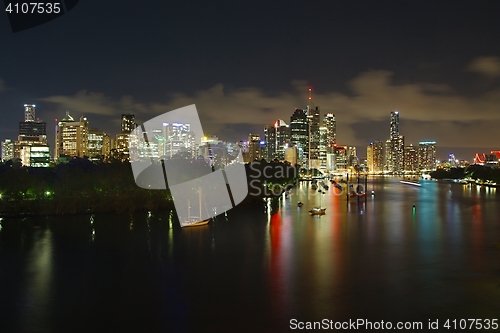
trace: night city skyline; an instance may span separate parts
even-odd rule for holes
[[[141,5],[123,4],[119,7],[95,2],[83,3],[64,16],[38,27],[14,34],[10,30],[5,14],[1,20],[0,108],[3,117],[0,138],[16,138],[18,122],[22,120],[22,104],[37,104],[37,116],[47,122],[48,141],[53,149],[53,127],[55,118],[62,118],[67,110],[76,118],[86,115],[91,125],[113,135],[119,132],[120,114],[133,113],[139,123],[159,114],[190,104],[197,105],[207,135],[216,135],[224,141],[240,141],[251,133],[263,133],[263,127],[279,119],[287,121],[295,108],[304,108],[307,103],[307,87],[313,87],[313,103],[321,108],[322,114],[334,113],[338,123],[337,134],[339,144],[356,146],[360,157],[370,142],[388,138],[388,113],[398,110],[401,114],[401,131],[405,136],[405,145],[431,139],[438,143],[438,158],[443,159],[453,152],[458,158],[471,160],[474,152],[487,152],[498,148],[495,132],[500,122],[497,107],[500,97],[500,47],[494,42],[500,30],[496,18],[500,4],[492,0],[479,3],[399,4],[395,2],[376,5],[311,3],[250,5],[234,4],[157,4],[142,1]]]
[[[356,330],[384,332],[447,332],[498,331],[500,323],[500,0],[342,1],[325,0],[267,1],[155,1],[54,0],[39,2],[6,0],[0,18],[0,332],[118,332],[123,333],[208,332],[289,332],[295,330]]]

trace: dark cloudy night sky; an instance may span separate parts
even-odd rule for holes
[[[458,158],[471,159],[473,150],[500,149],[499,131],[500,119],[500,1],[226,1],[116,1],[86,0],[61,17],[43,25],[13,34],[6,14],[0,14],[0,139],[17,137],[18,122],[23,119],[23,103],[37,104],[37,116],[47,121],[52,148],[54,118],[62,118],[66,109],[75,117],[88,116],[91,125],[114,135],[118,132],[121,113],[135,113],[138,123],[181,106],[196,104],[206,133],[228,141],[245,139],[250,132],[262,133],[264,125],[281,117],[288,123],[294,108],[307,106],[307,86],[314,88],[313,100],[323,113],[332,112],[337,116],[338,144],[358,146],[358,156],[366,156],[366,146],[371,141],[389,137],[389,113],[395,110],[400,111],[401,121],[400,131],[407,144],[425,140],[437,140],[439,158],[445,158],[449,152],[455,152]]]

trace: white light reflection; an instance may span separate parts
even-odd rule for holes
[[[168,230],[168,249],[169,257],[171,258],[173,254],[173,211],[170,211],[168,219],[168,223],[169,227]]]
[[[95,241],[95,236],[94,221],[94,217],[93,213],[90,217],[91,233],[91,238],[90,236],[91,242],[93,242]]]
[[[24,273],[24,284],[27,286],[21,299],[25,303],[23,306],[24,310],[19,322],[27,326],[20,328],[20,331],[32,331],[31,325],[35,322],[44,322],[50,319],[49,309],[53,293],[52,289],[53,275],[53,250],[52,233],[50,229],[46,228],[36,228],[33,237],[34,244],[27,257],[26,270]]]

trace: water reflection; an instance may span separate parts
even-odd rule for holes
[[[489,311],[499,312],[498,297],[498,256],[491,244],[500,240],[498,225],[499,206],[497,191],[423,180],[421,187],[400,184],[397,179],[371,179],[369,186],[377,195],[358,201],[334,194],[332,186],[320,200],[307,183],[300,184],[291,196],[253,206],[240,206],[218,217],[207,226],[181,229],[173,211],[153,211],[122,215],[100,214],[60,217],[0,220],[0,295],[2,331],[75,331],[74,323],[79,323],[82,331],[224,331],[241,329],[242,325],[249,331],[287,331],[289,318],[307,320],[363,318],[377,320],[426,320],[457,314],[478,317]],[[325,216],[312,216],[307,212],[321,201],[327,209]],[[306,203],[298,208],[297,201]]]
[[[35,227],[33,238],[34,242],[32,248],[27,252],[25,270],[23,276],[23,285],[26,286],[19,300],[22,304],[22,307],[26,309],[21,315],[22,331],[36,331],[39,325],[43,327],[50,327],[50,312],[53,295],[53,255],[52,232],[46,225]]]

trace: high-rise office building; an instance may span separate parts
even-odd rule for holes
[[[125,133],[131,133],[136,127],[135,119],[135,115],[131,114],[122,114],[121,123],[121,131]]]
[[[384,170],[389,172],[393,170],[392,151],[392,143],[391,139],[387,139],[384,144]]]
[[[320,136],[320,120],[321,122],[320,114],[320,110],[318,106],[308,106],[307,108],[309,124],[309,142],[308,153],[309,163],[311,168],[319,168],[321,163],[319,154]]]
[[[46,123],[35,118],[35,105],[31,104],[24,104],[24,121],[19,122],[19,141],[33,141],[46,143]]]
[[[263,158],[262,149],[260,143],[260,135],[258,134],[249,134],[248,141],[248,156],[249,162],[251,162],[255,160],[259,160]]]
[[[24,104],[24,121],[27,122],[35,121],[35,113],[36,105],[32,104]]]
[[[306,112],[308,110],[296,109],[290,118],[290,139],[291,145],[296,145],[298,149],[299,153],[299,164],[307,166],[308,151],[309,133],[309,121]]]
[[[87,118],[83,116],[76,122],[67,110],[65,117],[59,121],[56,127],[55,140],[55,150],[54,157],[56,160],[65,155],[73,157],[81,157],[88,156],[88,138],[89,130],[88,126],[89,124]]]
[[[319,150],[320,170],[326,170],[327,168],[327,153],[328,131],[327,127],[319,127],[320,137]]]
[[[130,159],[129,144],[129,138],[130,134],[125,132],[121,132],[116,135],[114,142],[114,155],[116,159],[123,161],[129,161]],[[149,143],[149,145],[153,145],[153,143]]]
[[[414,145],[409,145],[404,147],[404,171],[407,172],[417,172],[419,169],[418,151],[417,147],[413,146]]]
[[[28,141],[45,142],[45,144],[47,140],[46,131],[46,123],[42,121],[36,120],[37,121],[21,122],[19,124],[19,139],[17,140],[24,141]]]
[[[285,159],[285,151],[288,146],[290,139],[290,128],[283,120],[279,119],[272,125],[266,126],[264,129],[265,145],[265,150],[266,152],[265,156],[268,161],[271,161],[275,159],[282,161]]]
[[[19,132],[18,139],[14,143],[14,158],[21,158],[21,153],[25,147],[29,147],[33,145],[37,145],[43,147],[44,150],[49,148],[47,141],[46,128],[46,123],[37,119],[35,114],[36,106],[32,104],[24,104],[24,121],[19,122]],[[29,149],[25,149],[24,152],[25,157],[24,162],[29,161],[28,152],[32,151]],[[39,166],[46,166],[44,165],[36,165]],[[30,164],[24,164],[28,166]]]
[[[432,171],[436,169],[436,141],[423,141],[419,142],[418,153],[418,162],[420,171]]]
[[[1,144],[1,159],[4,163],[5,162],[14,158],[14,142],[12,142],[12,140],[8,138],[6,138]]]
[[[368,171],[372,173],[378,173],[383,171],[384,167],[384,144],[380,141],[373,141],[367,148],[367,163]]]
[[[336,143],[336,121],[335,116],[333,113],[329,113],[324,116],[323,122],[323,126],[326,127],[327,131],[326,136],[326,140],[325,144],[328,152],[333,152],[333,148]]]
[[[154,141],[159,144],[160,155],[164,156],[168,159],[174,157],[174,155],[181,153],[188,158],[194,158],[197,156],[199,147],[203,138],[196,138],[194,133],[191,129],[191,125],[186,123],[163,123],[161,131],[153,130]]]
[[[293,146],[285,149],[285,161],[290,163],[291,165],[295,165],[298,163],[298,159],[299,155],[298,154],[298,150],[297,146]]]
[[[390,115],[390,139],[397,139],[399,136],[399,112],[397,111],[393,111]]]
[[[348,151],[348,147],[346,146],[335,146],[334,148],[333,155],[334,153],[333,161],[333,165],[327,165],[327,169],[328,169],[334,172],[345,172],[348,168],[349,160]]]
[[[392,140],[393,156],[394,169],[392,170],[396,173],[400,173],[404,171],[404,136],[400,135],[397,138]]]
[[[88,131],[88,155],[90,160],[97,161],[105,159],[103,158],[110,152],[105,153],[105,147],[106,135],[109,140],[109,135],[95,128],[90,128]]]
[[[20,156],[21,162],[23,166],[34,167],[50,167],[50,150],[48,145],[40,143],[38,144],[33,144],[28,146],[23,146],[20,152]]]
[[[385,147],[389,149],[386,150],[387,158],[387,168],[389,172],[398,173],[403,172],[404,168],[404,138],[399,132],[399,111],[393,111],[390,115],[390,132],[389,145]]]
[[[358,161],[356,149],[356,147],[352,146],[348,146],[346,151],[348,167],[354,167],[354,166],[359,164]]]

